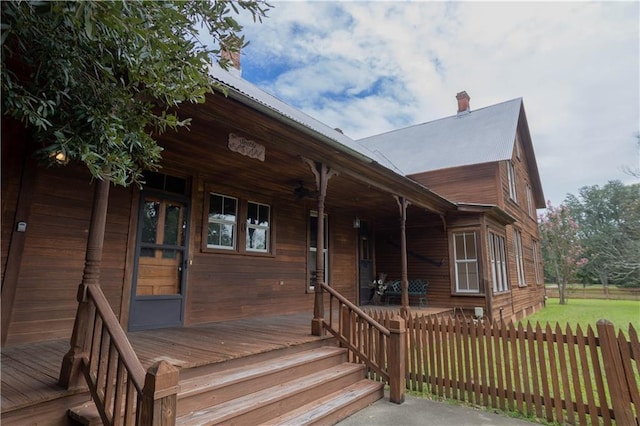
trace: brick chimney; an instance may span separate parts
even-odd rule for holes
[[[456,98],[458,102],[458,110],[457,112],[458,114],[470,112],[470,96],[465,92],[467,91],[463,91],[458,93],[457,92]]]

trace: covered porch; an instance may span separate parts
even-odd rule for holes
[[[180,368],[180,378],[188,377],[203,369],[213,369],[229,364],[240,364],[245,360],[268,356],[273,351],[297,351],[320,346],[337,344],[332,337],[315,336],[310,333],[309,324],[313,314],[306,312],[297,314],[257,317],[190,326],[131,332],[127,334],[137,356],[145,369],[162,360]],[[68,390],[58,385],[58,378],[63,357],[70,347],[68,339],[30,343],[3,348],[2,355],[1,419],[4,425],[15,425],[28,423],[67,424],[67,417],[57,419],[53,417],[61,415],[60,407],[74,407],[90,400],[89,390]],[[411,307],[412,315],[450,315],[453,310],[443,307]],[[369,306],[367,310],[383,311],[391,315],[399,313],[399,306]]]

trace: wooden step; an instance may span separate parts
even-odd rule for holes
[[[279,358],[260,362],[251,365],[233,368],[181,381],[178,395],[177,414],[179,416],[208,407],[225,402],[238,397],[296,379],[302,376],[341,364],[347,360],[346,350],[338,347],[322,347],[311,350],[286,355]]]
[[[296,426],[319,425],[332,425],[366,407],[384,396],[384,384],[366,379],[362,379],[356,383],[338,391],[321,398],[262,424],[265,426]]]
[[[258,424],[275,418],[288,412],[291,408],[305,405],[326,395],[347,387],[363,379],[365,370],[363,365],[344,363],[303,377],[249,394],[208,408],[192,412],[177,419],[177,424],[199,426],[220,424],[231,425],[237,425]]]
[[[77,424],[85,426],[102,426],[103,424],[101,418],[97,409],[95,405],[92,401],[90,401],[80,405],[72,408],[68,410],[68,414],[71,420]]]

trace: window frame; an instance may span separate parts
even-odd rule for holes
[[[528,182],[526,185],[526,192],[528,208],[528,212],[530,217],[535,220],[537,219],[536,210],[536,209],[533,202],[533,194],[531,186]]]
[[[239,198],[215,192],[209,192],[207,198],[207,203],[205,203],[206,217],[206,226],[204,230],[205,238],[203,242],[207,249],[212,250],[220,250],[228,252],[236,251],[238,246],[239,214]],[[231,199],[235,201],[234,221],[224,220],[212,220],[210,216],[211,214],[211,200],[213,196],[222,197],[223,215],[224,213],[225,199]],[[214,244],[210,245],[208,240],[209,230],[209,225],[212,223],[218,223],[224,225],[232,225],[232,246],[216,245]]]
[[[474,229],[468,229],[466,230],[457,230],[450,232],[453,261],[452,263],[454,271],[455,283],[454,291],[456,294],[467,295],[481,295],[481,289],[479,247],[479,231]],[[468,272],[468,265],[474,265],[475,267],[477,289],[462,289],[460,285],[459,268],[461,264],[465,264],[465,268]],[[466,235],[469,234],[473,234],[475,250],[475,258],[469,258],[467,252]],[[465,259],[458,259],[457,237],[461,235],[465,244],[464,251]],[[467,272],[467,286],[469,283],[468,276],[470,275]]]
[[[509,192],[509,196],[511,200],[517,204],[518,202],[517,196],[516,179],[517,178],[516,171],[513,161],[509,160],[507,162],[507,169]]]
[[[510,291],[508,276],[506,252],[506,240],[505,236],[492,231],[488,231],[488,240],[490,267],[493,293],[496,294],[506,293]],[[500,252],[496,252],[496,244],[499,251]]]
[[[313,217],[318,218],[318,212],[312,209],[307,216],[308,220],[307,232],[308,236],[307,241],[307,270],[306,291],[309,293],[315,292],[315,287],[312,283],[312,279],[315,274],[315,264],[310,266],[310,255],[312,252],[317,254],[317,234],[316,237],[316,247],[312,246],[312,232],[317,232],[317,227],[313,231],[311,226]],[[330,240],[329,217],[328,213],[324,213],[324,248],[323,253],[324,275],[324,281],[329,283],[330,272],[331,274],[330,257]]]
[[[257,202],[258,201],[247,200],[246,229],[244,241],[245,241],[245,248],[246,252],[255,253],[262,253],[264,254],[269,253],[271,236],[270,237],[271,221],[272,221],[271,206],[268,204]],[[249,210],[251,204],[257,205],[258,211],[258,217],[260,214],[260,206],[268,208],[268,218],[267,225],[255,224],[249,224]],[[264,250],[260,249],[250,248],[248,239],[250,235],[250,229],[261,230],[266,230],[265,234],[265,238],[266,242]]]
[[[213,185],[205,185],[205,189],[203,207],[203,217],[201,235],[201,253],[208,253],[251,256],[273,257],[276,255],[275,226],[275,219],[274,206],[261,200],[256,199],[256,197],[244,197],[234,191],[230,191],[222,189]],[[221,246],[209,246],[208,239],[209,211],[212,195],[220,196],[235,199],[237,203],[236,208],[235,235],[234,235],[233,248],[225,248]],[[269,208],[269,223],[267,233],[267,247],[265,251],[249,249],[247,248],[248,222],[248,211],[250,203],[266,206]]]
[[[536,285],[544,285],[544,277],[542,261],[540,241],[534,239],[532,240],[533,262],[535,274]]]
[[[527,287],[526,276],[524,267],[523,244],[522,233],[520,230],[513,228],[514,254],[515,260],[518,286],[523,287]]]

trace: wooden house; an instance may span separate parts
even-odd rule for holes
[[[200,374],[222,374],[207,364],[258,354],[260,363],[276,341],[289,352],[293,339],[315,346],[327,331],[346,346],[344,326],[334,324],[334,307],[364,319],[359,307],[371,303],[371,282],[380,272],[404,284],[402,303],[405,315],[409,308],[408,281],[417,278],[428,281],[427,304],[448,310],[482,308],[486,317],[516,316],[536,310],[542,303],[542,287],[534,281],[540,269],[534,218],[527,222],[527,211],[504,195],[512,176],[524,201],[529,195],[539,208],[542,197],[524,111],[518,99],[517,127],[511,134],[513,159],[446,170],[404,175],[368,150],[371,141],[358,142],[287,105],[231,73],[212,70],[227,91],[210,95],[204,105],[181,105],[182,115],[193,117],[189,130],[163,135],[158,141],[164,150],[161,170],[147,174],[145,187],[121,188],[92,180],[85,168],[72,164],[57,168],[39,168],[33,163],[28,131],[9,119],[2,118],[2,271],[3,423],[67,424],[66,410],[93,397],[98,405],[123,407],[125,417],[139,415],[153,423],[159,413],[180,418],[206,408],[182,401],[182,394]],[[316,389],[304,399],[288,400],[278,406],[302,406],[350,385],[336,381],[333,389]],[[514,284],[521,270],[512,250],[516,229],[521,233],[524,284]],[[369,359],[366,365],[390,383],[394,380],[379,360]],[[490,253],[503,253],[504,275],[490,273],[497,262]],[[392,384],[392,400],[402,401],[402,381]],[[329,421],[345,417],[354,408],[334,409]],[[384,338],[393,339],[393,333],[375,324],[369,325]],[[116,409],[102,408],[101,420],[106,424]],[[223,339],[215,325],[234,323]],[[382,396],[380,387],[373,389],[362,404]],[[161,399],[170,409],[147,405],[148,399]],[[301,337],[294,318],[302,318],[307,332]],[[276,376],[263,382],[264,390],[283,379]],[[462,196],[477,193],[491,195],[481,199]],[[505,278],[496,292],[495,276]],[[240,360],[230,368],[246,369]],[[264,333],[249,332],[256,324]],[[268,409],[275,418],[286,414]],[[171,365],[181,367],[180,378]],[[290,397],[301,398],[299,389]]]
[[[457,94],[458,110],[456,115],[366,138],[358,141],[373,151],[380,152],[401,173],[457,204],[457,212],[446,218],[446,233],[428,232],[416,229],[408,245],[409,253],[416,253],[409,267],[409,276],[426,276],[430,279],[429,298],[431,303],[464,308],[482,307],[490,318],[513,319],[533,313],[543,305],[544,287],[536,209],[546,207],[522,98],[475,110],[470,109],[470,97],[465,91]],[[377,257],[385,262],[393,258],[393,247],[379,242]],[[442,265],[425,262],[417,255],[425,255],[438,260],[439,253],[448,253]],[[393,261],[385,266],[385,270],[397,273]]]

